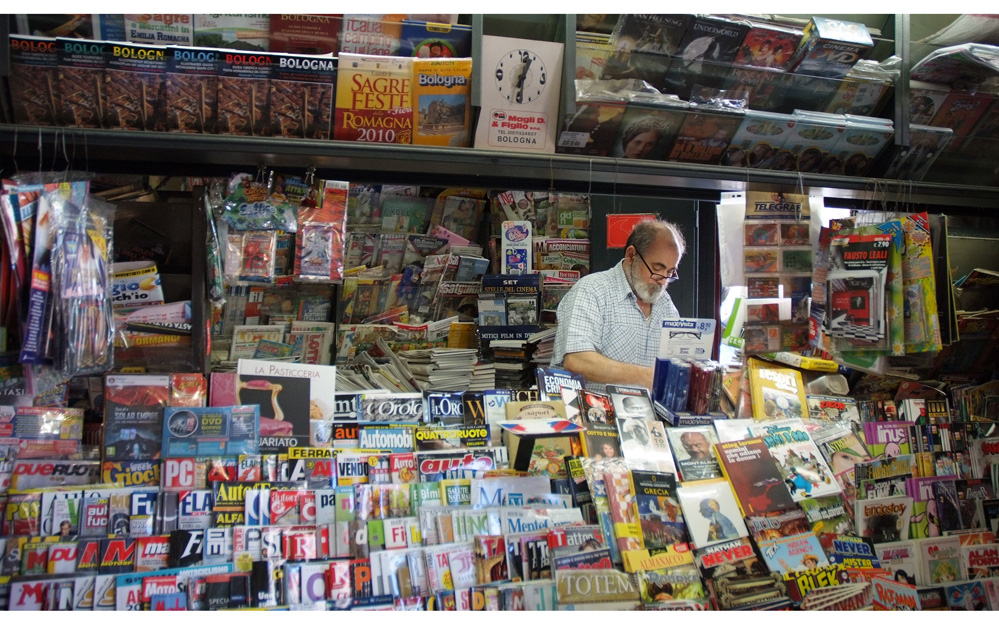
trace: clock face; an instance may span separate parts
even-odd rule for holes
[[[529,103],[539,98],[545,88],[547,81],[547,73],[543,61],[534,53],[528,50],[517,49],[511,51],[500,59],[495,72],[495,84],[497,89],[508,101],[518,103]]]

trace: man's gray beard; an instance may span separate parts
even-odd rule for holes
[[[637,271],[636,264],[633,262],[629,278],[633,290],[641,301],[648,304],[654,304],[662,294],[665,288],[657,283],[648,284],[641,280],[637,275]]]

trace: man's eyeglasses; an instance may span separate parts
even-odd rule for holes
[[[652,280],[657,281],[661,279],[665,280],[667,284],[672,283],[679,279],[678,271],[674,268],[668,275],[665,275],[654,272],[652,268],[650,267],[636,247],[636,253],[646,267],[650,272]]]

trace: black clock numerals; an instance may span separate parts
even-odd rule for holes
[[[501,82],[503,80],[504,76],[504,72],[502,67],[498,67],[496,71],[496,80]]]

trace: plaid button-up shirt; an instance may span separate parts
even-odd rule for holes
[[[616,361],[643,366],[653,366],[658,353],[663,319],[679,319],[679,314],[666,290],[653,305],[650,316],[646,318],[638,305],[637,299],[626,279],[622,260],[613,268],[583,277],[564,297],[557,310],[558,325],[551,366],[560,367],[566,353],[593,351]],[[605,385],[587,381],[586,388],[603,393]]]

